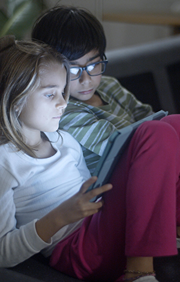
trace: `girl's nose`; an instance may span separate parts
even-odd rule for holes
[[[64,99],[63,97],[60,99],[59,100],[56,104],[57,109],[58,108],[65,109],[67,107],[67,103]]]

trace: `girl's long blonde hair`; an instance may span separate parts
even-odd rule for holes
[[[22,109],[26,102],[27,97],[30,92],[35,90],[39,86],[40,80],[39,75],[40,67],[44,66],[50,63],[59,63],[66,69],[67,75],[67,81],[64,93],[65,100],[68,101],[69,95],[69,65],[67,60],[65,57],[48,46],[44,44],[41,45],[30,41],[16,41],[13,36],[6,36],[0,39],[0,145],[8,143],[9,141],[15,145],[18,150],[22,150],[28,154],[34,157],[33,149],[25,144],[24,144],[21,124],[19,118]]]

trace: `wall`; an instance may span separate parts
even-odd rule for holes
[[[47,5],[51,7],[57,4],[68,5],[72,5],[86,8],[92,12],[101,20],[103,13],[107,12],[120,11],[132,11],[139,12],[139,11],[159,13],[167,13],[172,12],[180,14],[180,1],[172,0],[89,0],[62,0],[57,2],[56,0],[46,0]],[[128,23],[112,22],[102,21],[107,39],[107,50],[113,49],[121,47],[129,46],[152,41],[158,39],[166,37],[172,35],[172,30],[169,26],[163,25],[134,24]]]
[[[59,0],[61,1],[53,0],[43,0],[49,8],[50,8],[56,5],[72,5],[86,8],[96,15],[103,25],[107,39],[107,50],[139,44],[148,42],[152,41],[172,35],[173,31],[171,27],[164,25],[136,24],[117,22],[103,21],[103,15],[108,12],[134,12],[138,12],[169,13],[173,13],[180,16],[180,0],[114,0]],[[1,0],[0,7],[4,7],[3,6],[6,0]]]

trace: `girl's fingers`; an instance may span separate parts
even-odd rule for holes
[[[85,182],[84,183],[81,188],[79,192],[84,194],[86,193],[86,195],[87,200],[89,200],[105,192],[110,190],[112,187],[112,185],[111,184],[107,184],[97,188],[90,190],[92,191],[87,192],[87,194],[86,192],[88,188],[90,187],[88,186],[90,186],[97,181],[97,177],[95,176],[92,177]]]
[[[80,192],[85,193],[90,186],[97,181],[97,177],[95,176],[94,176],[90,178],[86,181],[85,181],[80,190]]]
[[[102,194],[103,193],[108,191],[112,189],[113,185],[112,187],[112,184],[106,184],[102,186],[94,189],[88,192],[87,191],[87,196],[89,199],[90,200],[95,197]]]

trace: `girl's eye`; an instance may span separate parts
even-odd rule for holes
[[[53,98],[54,96],[54,94],[46,94],[45,96],[48,98]]]

